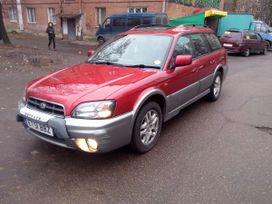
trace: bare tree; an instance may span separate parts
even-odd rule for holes
[[[2,3],[0,0],[0,39],[2,39],[4,43],[5,44],[6,44],[10,45],[11,43],[7,34],[4,24],[2,9]]]
[[[232,6],[231,6],[228,4],[227,3],[228,7],[227,6],[228,11],[243,13],[250,13],[254,14],[255,19],[261,20],[265,22],[271,26],[272,24],[272,0],[228,0],[228,2],[231,2]]]

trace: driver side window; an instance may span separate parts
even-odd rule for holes
[[[107,18],[103,24],[103,28],[109,28],[110,27],[111,19],[109,18]]]
[[[190,38],[187,36],[181,36],[177,41],[174,52],[173,53],[171,63],[171,67],[174,66],[174,63],[176,56],[181,55],[193,55],[193,50]]]
[[[193,54],[193,50],[191,45],[191,41],[189,37],[185,36],[181,36],[178,40],[176,44],[175,51],[174,49],[174,54],[172,54],[176,57],[178,55],[191,55]]]

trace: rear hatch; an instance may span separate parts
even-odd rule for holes
[[[227,31],[225,31],[225,32],[220,39],[220,40],[222,44],[225,48],[233,48],[231,47],[239,46],[239,45],[242,41],[243,40],[243,36],[241,31],[229,30]]]

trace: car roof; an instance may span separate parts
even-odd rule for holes
[[[139,16],[143,17],[147,16],[145,17],[160,15],[165,15],[166,17],[166,13],[159,13],[151,12],[148,12],[144,13],[126,13],[118,14],[114,14],[108,17],[118,18],[116,17],[139,17]]]
[[[154,34],[171,35],[175,36],[175,35],[191,33],[213,33],[215,32],[211,29],[207,27],[189,26],[176,26],[178,27],[162,26],[156,25],[150,26],[137,26],[126,32],[124,33],[127,34]]]
[[[240,32],[244,34],[251,33],[257,34],[257,32],[252,30],[244,30],[234,29],[230,29],[225,31],[232,32]]]

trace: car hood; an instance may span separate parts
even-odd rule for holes
[[[81,102],[103,100],[112,94],[124,87],[144,79],[158,72],[158,70],[149,69],[131,68],[113,66],[89,64],[80,64],[59,71],[32,82],[27,89],[27,96],[30,96],[54,102],[59,103],[64,105],[66,109],[66,114],[69,114],[74,107]]]

